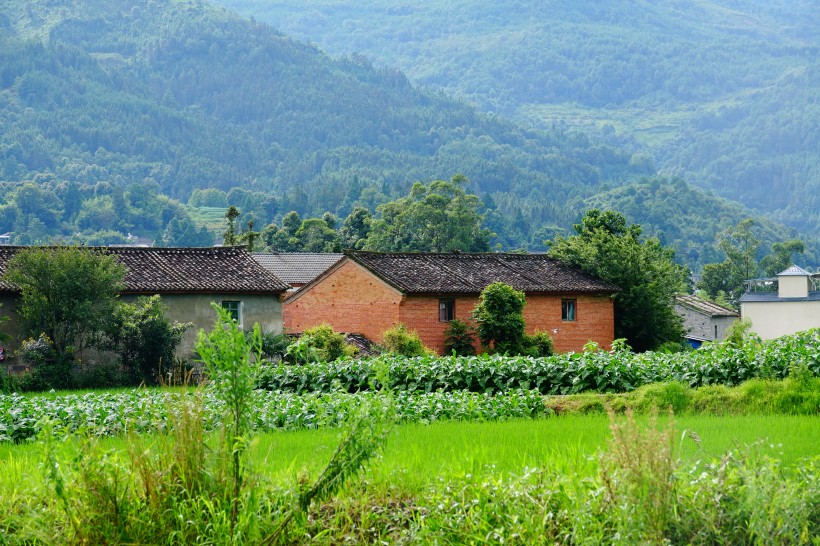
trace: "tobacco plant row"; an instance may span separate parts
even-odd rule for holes
[[[297,366],[275,365],[262,370],[258,382],[260,388],[276,391],[299,393],[345,391],[354,393],[383,387],[376,378],[387,367],[390,386],[392,390],[424,393],[466,391],[492,394],[520,389],[537,391],[543,394],[574,394],[587,391],[610,392],[627,392],[646,384],[671,381],[679,381],[694,387],[717,384],[734,386],[750,379],[784,379],[793,365],[804,365],[815,375],[820,375],[820,328],[766,342],[753,338],[738,347],[722,343],[707,344],[698,350],[670,354],[649,352],[637,354],[627,350],[606,351],[594,350],[539,358],[496,355],[473,357],[419,357],[410,359],[394,356],[384,356],[371,359],[344,359],[326,363],[315,363]]]
[[[59,437],[80,433],[102,436],[162,431],[167,425],[176,397],[198,395],[165,392],[158,390],[136,389],[120,393],[69,395],[53,398],[0,395],[0,442],[21,442],[36,436],[44,429]],[[496,396],[468,392],[412,393],[405,391],[395,394],[398,422],[431,422],[439,420],[499,420],[537,416],[549,413],[538,391],[519,390]],[[251,428],[258,431],[291,430],[341,426],[350,413],[371,398],[389,396],[382,393],[371,392],[355,394],[343,393],[311,393],[307,394],[279,393],[259,390],[254,393],[250,418]],[[206,429],[213,430],[220,426],[220,416],[224,415],[222,404],[210,388],[203,391]]]

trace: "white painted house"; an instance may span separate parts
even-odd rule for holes
[[[814,328],[820,328],[820,293],[819,280],[812,274],[797,266],[792,266],[777,275],[776,279],[762,279],[750,282],[750,288],[740,300],[742,318],[751,320],[753,332],[757,333],[762,339],[771,339]]]

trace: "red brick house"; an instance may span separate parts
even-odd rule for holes
[[[593,340],[603,347],[609,347],[614,337],[614,306],[612,296],[618,291],[617,287],[544,255],[485,253],[384,253],[351,251],[322,274],[285,300],[283,311],[286,332],[299,332],[322,323],[328,323],[337,331],[359,333],[377,342],[381,341],[383,332],[400,323],[417,332],[425,345],[439,352],[443,352],[444,332],[452,319],[468,321],[484,287],[499,280],[525,292],[527,299],[524,316],[529,334],[538,329],[552,334],[557,352],[580,351],[587,341]]]

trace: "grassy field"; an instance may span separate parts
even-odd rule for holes
[[[568,474],[592,476],[597,472],[597,453],[603,449],[611,435],[609,418],[599,415],[580,415],[533,420],[517,420],[506,422],[445,422],[426,425],[415,424],[399,426],[389,436],[382,455],[368,471],[368,481],[375,485],[417,491],[437,481],[489,474],[518,475],[528,468],[541,468]],[[761,416],[723,417],[693,416],[674,419],[679,457],[685,462],[719,459],[725,452],[754,445],[760,454],[780,459],[787,467],[806,457],[820,456],[820,416],[765,415]],[[290,480],[303,470],[315,475],[328,460],[338,442],[339,430],[316,430],[262,434],[255,437],[249,455],[253,468],[273,481]],[[44,446],[38,442],[20,445],[0,444],[0,461],[4,470],[0,475],[0,495],[42,480],[41,466],[44,456]],[[100,441],[106,448],[125,450],[125,439],[109,438]],[[78,445],[76,440],[60,445],[66,459],[71,459]],[[701,439],[700,446],[682,434],[686,430],[695,432]],[[153,440],[147,436],[141,440],[149,447]]]

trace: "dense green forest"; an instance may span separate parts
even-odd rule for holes
[[[454,0],[447,2],[395,2],[391,0],[314,0],[308,6],[297,0],[216,0],[337,55],[364,54],[379,66],[399,68],[414,82],[466,98],[482,110],[499,113],[540,127],[583,126],[615,143],[633,142],[652,154],[662,173],[677,176],[760,211],[807,234],[820,232],[820,58],[820,11],[813,0],[720,0],[663,2],[622,0],[604,2],[567,0],[495,2],[491,0]]]
[[[492,236],[490,248],[544,250],[546,240],[568,230],[588,206],[614,201],[612,206],[628,208],[630,204],[617,202],[622,187],[653,179],[657,170],[650,156],[618,134],[574,132],[566,122],[533,128],[484,112],[438,91],[417,87],[394,68],[375,68],[360,55],[335,59],[266,25],[200,1],[166,0],[155,2],[101,0],[36,2],[0,0],[0,233],[13,232],[15,244],[29,244],[57,240],[94,244],[123,243],[137,239],[158,244],[210,244],[221,239],[219,223],[227,205],[241,210],[240,226],[253,219],[258,230],[272,223],[280,226],[291,210],[308,220],[330,213],[341,221],[358,206],[378,215],[378,206],[404,198],[417,180],[425,183],[464,174],[466,191],[482,200],[479,211]],[[646,198],[643,210],[625,211],[636,223],[645,215],[652,229],[660,229],[694,269],[701,266],[709,252],[691,251],[714,241],[715,217],[728,224],[750,215],[748,210],[695,190],[677,178],[672,193],[662,199]],[[664,225],[651,219],[667,217],[671,209],[702,198],[710,205]],[[764,244],[795,237],[795,232],[769,223]]]

